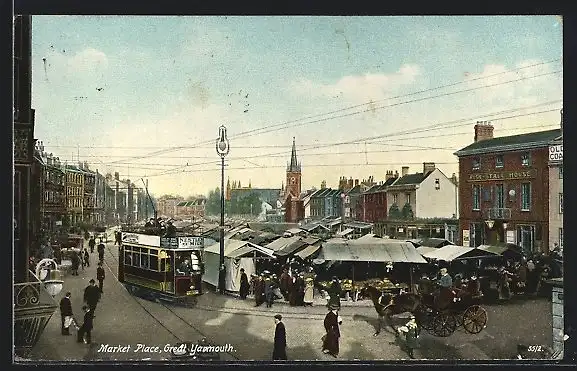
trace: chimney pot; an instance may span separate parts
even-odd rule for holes
[[[426,174],[431,172],[435,170],[436,167],[434,162],[424,162],[423,165],[423,174]]]
[[[408,175],[409,169],[409,167],[407,166],[403,166],[402,169],[401,176],[405,176]]]
[[[359,184],[359,179],[355,179],[355,186],[358,186]]]
[[[474,141],[476,142],[484,140],[493,139],[493,134],[494,128],[490,122],[486,121],[478,121],[476,125],[474,127]]]

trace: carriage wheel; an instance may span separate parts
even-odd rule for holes
[[[467,332],[473,334],[477,334],[481,332],[486,326],[487,322],[487,314],[484,308],[478,305],[474,305],[468,308],[467,308],[463,315],[463,326]]]
[[[432,326],[434,315],[432,311],[431,311],[427,308],[419,308],[416,315],[417,319],[419,322],[419,326],[429,332],[432,330]]]
[[[434,335],[440,337],[445,337],[449,336],[454,333],[457,327],[457,322],[455,316],[447,313],[439,313],[433,318],[432,329]]]

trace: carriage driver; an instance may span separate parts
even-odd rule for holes
[[[453,281],[446,268],[441,268],[440,271],[441,276],[437,283],[439,287],[438,293],[436,297],[437,304],[444,304],[440,306],[444,306],[451,297],[452,299],[453,291],[452,292]]]

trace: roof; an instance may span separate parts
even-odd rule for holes
[[[285,256],[290,255],[303,249],[303,248],[308,246],[309,245],[305,242],[301,240],[298,240],[294,242],[275,252],[275,255],[281,256]]]
[[[418,263],[426,264],[426,262],[416,250],[414,246],[410,243],[402,241],[396,241],[388,239],[381,239],[372,243],[358,243],[357,240],[345,240],[341,242],[333,241],[323,244],[319,259],[338,261],[364,261]]]
[[[288,232],[289,232],[293,234],[296,234],[304,232],[302,229],[298,228],[292,228],[285,231]]]
[[[357,228],[361,229],[372,228],[373,224],[369,223],[368,223],[353,221],[354,222],[349,222],[344,224],[345,227],[352,228]]]
[[[360,185],[356,185],[347,192],[345,193],[349,195],[354,194],[359,194],[363,191],[362,190]]]
[[[337,235],[344,236],[353,232],[354,232],[354,229],[350,228],[348,228],[342,231],[337,233]]]
[[[331,190],[330,188],[324,188],[326,189],[321,189],[311,195],[311,198],[322,198],[326,196]]]
[[[317,243],[322,240],[321,239],[316,237],[310,236],[308,237],[303,239],[302,241],[303,241],[310,245],[314,244],[318,244]]]
[[[303,259],[305,259],[314,254],[321,248],[321,245],[309,245],[302,250],[296,253],[295,256],[297,256]]]
[[[417,242],[420,246],[423,246],[436,248],[440,248],[447,245],[454,245],[453,243],[445,239],[441,238],[424,238]]]
[[[375,234],[369,233],[358,238],[356,241],[369,240],[369,239],[378,238]]]
[[[255,244],[248,241],[244,241],[231,239],[224,239],[224,256],[232,258],[237,258],[247,253],[248,252],[257,251],[261,253],[273,257],[273,251],[269,249]],[[218,254],[220,253],[220,243],[217,242],[210,246],[204,249],[204,251],[209,253]],[[244,250],[236,251],[242,248],[246,248]]]
[[[408,174],[399,178],[398,179],[392,186],[393,187],[408,185],[416,185],[421,183],[433,172],[429,172],[427,173],[420,173]]]
[[[522,250],[518,245],[512,244],[500,244],[496,245],[481,245],[476,248],[496,255],[502,255],[506,252],[515,252],[513,253],[521,254],[521,250]]]
[[[419,252],[419,254],[424,255],[430,253],[431,253],[437,250],[438,249],[434,247],[424,246],[420,246],[416,248],[417,252]]]
[[[313,223],[309,223],[300,227],[303,230],[310,232],[320,227],[321,228],[327,230],[328,230],[328,228],[318,222],[311,222]]]
[[[509,136],[498,137],[491,139],[484,140],[473,143],[465,147],[454,153],[458,157],[475,154],[492,153],[499,151],[510,151],[544,147],[548,146],[550,142],[554,140],[562,134],[562,129],[554,129],[552,130],[535,132]]]
[[[296,241],[300,240],[301,237],[297,236],[294,236],[290,237],[282,237],[275,240],[264,246],[267,248],[272,250],[276,252],[279,251],[284,248]]]
[[[443,247],[434,249],[434,251],[426,252],[421,254],[426,258],[445,261],[449,262],[454,260],[463,259],[468,257],[477,256],[484,256],[491,255],[484,251],[474,248],[462,246],[452,245],[448,245]]]

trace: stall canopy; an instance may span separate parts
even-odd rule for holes
[[[419,254],[424,255],[428,253],[431,253],[437,250],[437,248],[425,246],[420,246],[416,248],[417,252],[419,252]]]
[[[420,246],[424,246],[428,247],[439,248],[449,245],[454,245],[453,243],[445,239],[441,238],[426,238],[422,239],[418,242]]]
[[[306,247],[302,250],[296,253],[295,256],[297,256],[303,259],[309,258],[309,257],[313,255],[321,248],[321,244],[314,244]]]
[[[359,243],[355,240],[338,242],[333,240],[323,244],[318,258],[327,261],[355,261],[376,262],[411,263],[427,263],[425,259],[417,252],[414,246],[410,243],[402,241],[393,241],[389,239],[376,239],[381,241]]]
[[[262,258],[270,259],[274,257],[273,251],[264,247],[255,244],[248,241],[244,241],[232,239],[225,239],[224,254],[226,271],[225,284],[226,291],[238,292],[240,287],[240,269],[244,268],[246,274],[249,275],[256,272],[255,263],[255,259]],[[220,244],[216,243],[204,249],[205,267],[205,273],[202,280],[214,286],[218,286]]]
[[[351,228],[348,228],[342,231],[337,233],[337,236],[345,236],[355,231]]]
[[[291,244],[295,242],[300,240],[302,237],[298,236],[294,236],[290,237],[282,237],[275,240],[264,246],[267,248],[275,252],[279,251],[285,248]]]
[[[508,253],[522,255],[521,249],[518,245],[512,244],[501,244],[497,245],[481,245],[476,248],[496,255],[505,255]]]
[[[280,256],[287,256],[299,251],[309,245],[304,241],[302,240],[297,240],[279,250],[275,252],[275,255]]]
[[[475,248],[453,245],[447,245],[440,248],[432,248],[434,249],[427,252],[421,252],[424,257],[429,259],[449,262],[455,260],[470,258],[475,257],[489,256],[494,254]]]

